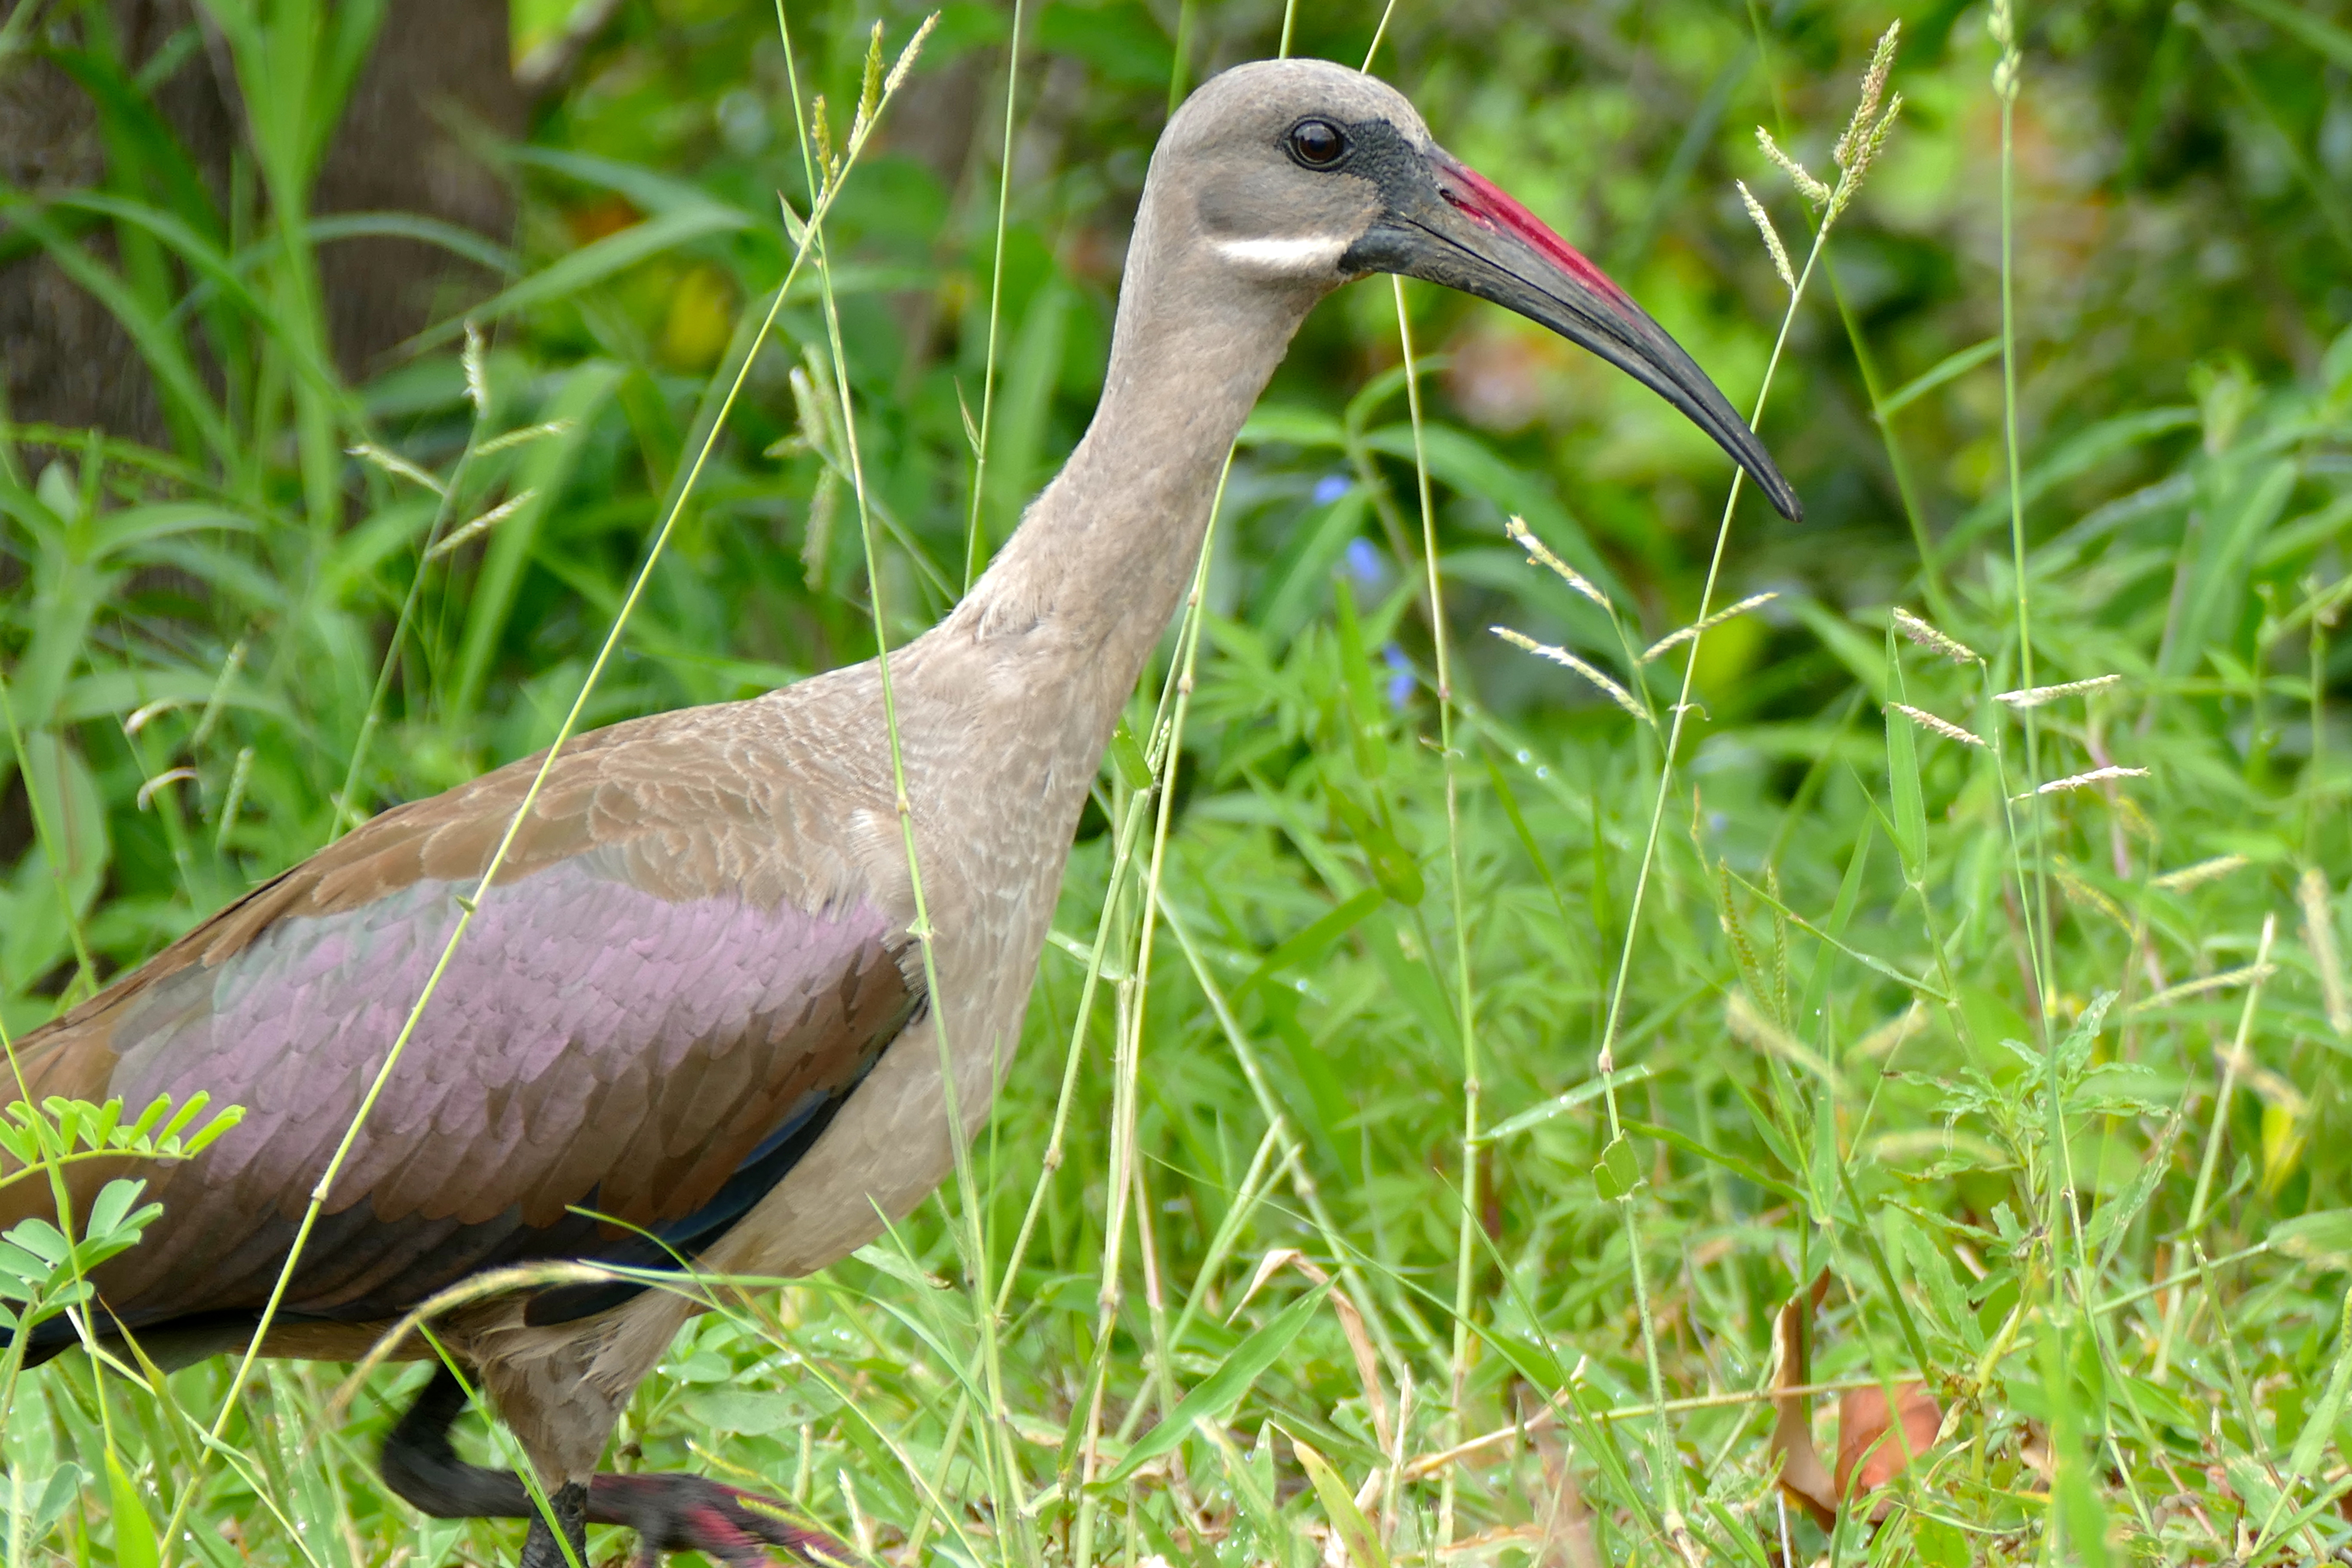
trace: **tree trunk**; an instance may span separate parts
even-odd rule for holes
[[[506,6],[479,0],[394,0],[334,136],[312,195],[314,214],[389,210],[438,218],[507,242],[515,207],[509,187],[465,145],[468,137],[511,138],[522,133],[529,106],[509,68]],[[97,427],[133,438],[160,442],[165,432],[154,390],[131,339],[105,308],[38,250],[0,265],[0,354],[8,418]],[[320,260],[329,332],[344,375],[356,379],[380,368],[405,339],[491,288],[491,277],[438,247],[408,239],[364,237],[323,246]],[[29,31],[30,50],[0,61],[0,179],[27,195],[100,184],[105,158],[97,115],[87,95],[39,47],[95,47],[87,16],[75,20],[51,0]],[[152,100],[225,212],[244,125],[226,48],[204,37],[194,0],[111,0],[114,51],[133,74],[170,47],[183,51]],[[111,267],[116,259],[103,227],[83,241]],[[44,0],[0,0],[0,27],[22,5]]]

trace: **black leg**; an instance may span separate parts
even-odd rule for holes
[[[666,1552],[695,1551],[731,1568],[768,1568],[776,1561],[767,1548],[778,1547],[819,1568],[853,1568],[859,1559],[824,1531],[803,1524],[781,1503],[690,1474],[596,1475],[589,1487],[568,1483],[549,1500],[582,1568],[587,1568],[585,1529],[587,1522],[625,1526],[637,1531],[640,1546],[632,1568],[656,1568]],[[457,1456],[449,1433],[467,1404],[464,1384],[445,1365],[425,1389],[385,1441],[381,1459],[382,1477],[394,1493],[431,1517],[523,1519],[530,1521],[520,1568],[569,1568],[562,1545],[520,1479],[512,1473],[468,1464]]]
[[[572,1550],[570,1558],[549,1528],[545,1515],[534,1509],[518,1568],[589,1568],[586,1541],[587,1488],[575,1481],[560,1488],[547,1500]]]
[[[467,1464],[457,1457],[450,1437],[451,1427],[468,1404],[464,1384],[447,1366],[442,1365],[385,1441],[380,1462],[381,1473],[390,1489],[428,1516],[444,1519],[532,1517],[537,1511],[521,1482],[512,1473]]]

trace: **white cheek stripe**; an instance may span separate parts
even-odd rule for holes
[[[1345,240],[1328,236],[1288,238],[1256,238],[1218,241],[1218,253],[1231,263],[1257,269],[1286,273],[1332,269],[1347,246]]]

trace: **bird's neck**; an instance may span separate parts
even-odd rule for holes
[[[1226,458],[1234,439],[1315,297],[1219,279],[1208,267],[1151,266],[1148,226],[1140,228],[1123,291],[1104,393],[1089,427],[1061,471],[1031,505],[1018,529],[940,633],[996,650],[1055,693],[1072,737],[1101,743],[1192,581]]]

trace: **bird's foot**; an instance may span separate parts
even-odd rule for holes
[[[601,1474],[595,1476],[589,1492],[587,1516],[592,1522],[623,1525],[637,1531],[640,1546],[631,1568],[658,1568],[663,1553],[693,1550],[731,1568],[768,1568],[775,1562],[767,1548],[779,1547],[817,1568],[855,1568],[860,1560],[830,1534],[796,1523],[793,1510],[780,1502],[690,1474]]]

